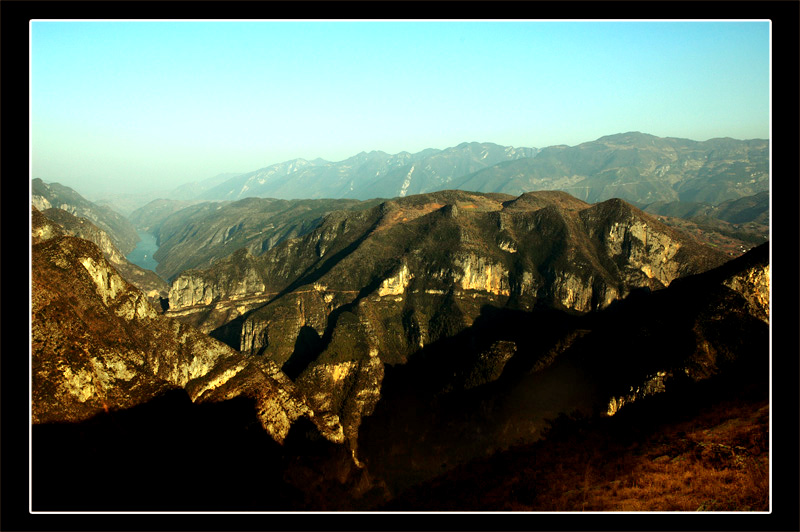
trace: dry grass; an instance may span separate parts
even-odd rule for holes
[[[479,465],[472,464],[404,499],[404,505],[437,509],[471,509],[517,511],[671,511],[684,512],[707,511],[767,511],[769,503],[769,406],[765,401],[760,403],[728,402],[708,409],[687,421],[659,424],[641,430],[627,427],[621,431],[611,425],[612,419],[600,423],[572,422],[543,442],[512,449]]]
[[[721,408],[707,413],[705,417],[671,427],[650,437],[640,444],[635,442],[626,448],[609,449],[609,453],[596,452],[587,461],[572,464],[550,478],[551,484],[560,489],[540,490],[528,509],[582,511],[767,511],[769,493],[768,406]]]

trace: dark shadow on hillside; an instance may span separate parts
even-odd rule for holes
[[[281,369],[291,380],[295,380],[310,363],[317,358],[322,349],[322,339],[313,327],[307,326],[302,326],[296,340],[293,352],[288,359],[283,365]]]
[[[81,423],[56,423],[33,426],[32,449],[32,498],[34,511],[145,511],[278,510],[294,509],[302,506],[303,493],[283,480],[287,449],[280,446],[259,425],[253,400],[238,398],[220,403],[192,404],[185,391],[179,389],[167,393],[145,404],[125,410],[101,414]]]
[[[253,314],[290,293],[299,287],[316,282],[342,260],[358,248],[370,235],[372,231],[377,225],[377,220],[369,230],[365,231],[363,235],[339,251],[330,256],[320,265],[316,262],[267,302],[244,313],[233,320],[211,331],[208,335],[236,350],[240,349],[240,337],[244,322]],[[309,362],[314,359],[310,354],[306,354],[303,358],[310,358]]]
[[[386,366],[381,398],[372,415],[364,419],[359,432],[359,455],[375,477],[386,478],[394,492],[442,473],[461,462],[540,436],[543,420],[577,410],[589,415],[604,415],[610,398],[626,395],[658,371],[673,372],[666,382],[669,393],[679,395],[692,384],[684,371],[688,364],[694,372],[711,371],[731,390],[768,381],[769,325],[749,314],[744,298],[719,282],[728,275],[765,259],[766,247],[721,268],[674,282],[669,288],[655,291],[638,290],[604,310],[582,315],[545,307],[527,311],[485,306],[473,325],[460,333],[425,346],[402,365]],[[485,363],[486,355],[496,341],[514,342],[516,350],[495,380],[473,383],[475,363]],[[712,393],[712,387],[698,388]]]

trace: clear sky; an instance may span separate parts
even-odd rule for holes
[[[556,144],[576,145],[609,134],[631,131],[701,140],[716,137],[769,138],[769,22],[567,21],[35,21],[31,22],[31,100],[32,176],[69,185],[88,198],[111,192],[163,190],[226,172],[246,172],[295,158],[342,160],[363,151],[380,150],[389,153],[451,147],[468,140],[540,148]]]

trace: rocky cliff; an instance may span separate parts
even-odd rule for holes
[[[74,190],[58,183],[45,183],[39,178],[32,180],[32,204],[41,211],[53,208],[64,210],[78,217],[85,218],[102,230],[106,232],[118,250],[125,256],[133,250],[140,239],[136,231],[126,218],[107,207],[98,205],[85,199]]]
[[[77,217],[61,209],[49,208],[41,213],[46,218],[61,228],[69,235],[89,240],[99,247],[105,258],[109,261],[125,280],[131,283],[145,294],[156,309],[162,311],[161,301],[168,297],[169,285],[155,273],[132,264],[120,253],[107,233],[97,227],[86,219]],[[45,223],[34,206],[32,225],[37,227],[37,231],[49,231],[40,227]]]
[[[171,286],[169,315],[196,325],[246,353],[270,359],[282,367],[318,410],[337,415],[343,422],[344,433],[354,453],[358,446],[358,426],[379,401],[385,364],[403,364],[428,345],[438,345],[472,328],[487,306],[525,312],[544,307],[577,313],[603,310],[638,289],[660,290],[682,276],[698,273],[725,262],[725,256],[664,225],[623,201],[612,200],[591,206],[561,192],[529,193],[517,198],[511,196],[447,191],[395,199],[364,211],[331,213],[316,230],[301,238],[289,240],[256,258],[243,250],[206,270],[190,270],[177,277]],[[483,347],[475,356],[486,366],[483,370],[463,369],[462,384],[492,381],[479,375],[499,375],[515,346],[502,344]]]
[[[323,199],[319,200],[280,200],[265,198],[249,198],[234,202],[207,202],[177,209],[177,202],[156,201],[134,212],[131,217],[139,226],[158,237],[159,248],[154,257],[159,263],[156,269],[165,279],[171,279],[188,268],[206,268],[241,248],[246,248],[254,255],[258,255],[270,249],[283,240],[304,235],[317,227],[325,215],[332,211],[366,208],[377,202],[361,202],[354,200]]]
[[[34,420],[40,426],[64,419],[102,424],[106,410],[118,416],[178,391],[196,406],[241,405],[197,421],[218,434],[211,449],[203,448],[196,424],[179,446],[193,448],[192,458],[204,463],[218,448],[226,450],[216,473],[191,467],[182,475],[205,488],[187,498],[213,502],[229,491],[251,508],[368,509],[467,460],[538,438],[552,418],[575,411],[618,419],[619,412],[661,394],[678,393],[695,383],[727,378],[733,387],[767,382],[769,370],[769,251],[766,245],[732,261],[617,199],[590,205],[562,192],[542,192],[513,196],[446,191],[386,201],[365,210],[328,213],[313,232],[283,242],[257,257],[244,248],[204,270],[188,270],[172,283],[168,315],[158,316],[141,293],[123,280],[92,243],[65,235],[54,223],[33,225],[33,320]],[[276,490],[299,489],[300,495],[279,499],[225,471],[235,458]],[[166,407],[164,426],[186,427],[187,411]],[[260,472],[278,454],[283,461],[267,475]]]
[[[183,388],[195,402],[218,402],[241,396],[253,398],[261,425],[276,441],[282,442],[294,421],[303,416],[315,423],[322,435],[334,442],[343,442],[341,426],[336,418],[328,414],[317,416],[304,397],[274,362],[245,356],[212,339],[189,326],[159,315],[143,294],[122,277],[94,244],[86,240],[66,235],[60,227],[45,220],[34,210],[32,261],[32,313],[33,423],[86,420],[100,413],[124,409],[147,402],[169,390]]]

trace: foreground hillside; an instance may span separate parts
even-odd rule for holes
[[[271,502],[260,499],[259,508],[276,504],[283,507],[302,504],[303,493],[283,480],[285,451],[292,458],[300,453],[289,449],[304,445],[304,437],[289,437],[298,422],[334,450],[343,440],[339,419],[312,410],[306,399],[272,361],[245,356],[190,327],[159,315],[142,292],[123,279],[94,243],[70,235],[34,208],[32,214],[32,327],[31,331],[33,452],[33,506],[40,510],[198,509],[217,504],[254,504],[246,485],[240,482],[226,494],[219,491],[225,484],[228,456],[216,455],[225,447],[233,454],[250,445],[256,469],[279,499]],[[211,478],[215,486],[201,495],[190,491]],[[104,487],[100,493],[87,497],[100,481]],[[70,487],[65,490],[64,479],[70,479]],[[267,453],[263,463],[257,453]]]
[[[410,489],[381,509],[392,511],[452,511],[467,508],[486,511],[659,512],[768,511],[770,478],[768,390],[763,382],[761,387],[750,384],[736,390],[712,385],[700,386],[679,396],[655,397],[630,406],[612,418],[597,419],[561,417],[554,420],[544,439],[534,444],[516,446],[493,456],[472,461],[436,479]]]

